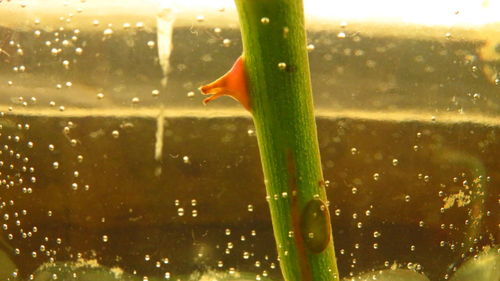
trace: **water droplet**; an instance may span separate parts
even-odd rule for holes
[[[227,47],[231,46],[231,40],[227,38],[225,39],[223,39],[223,44],[226,48]]]
[[[243,253],[243,259],[249,259],[250,255],[249,252],[245,251]]]
[[[392,165],[395,166],[397,166],[399,162],[398,159],[393,159],[392,161]]]
[[[110,28],[108,28],[104,30],[103,33],[104,35],[108,36],[113,34],[113,30]]]
[[[112,134],[112,137],[116,139],[117,137],[118,139],[120,134],[118,130],[113,130],[111,134]]]
[[[247,208],[248,212],[253,212],[254,210],[254,208],[252,204],[248,204]]]
[[[344,32],[339,32],[337,35],[337,36],[339,39],[343,39],[346,38],[346,33]]]
[[[153,97],[158,97],[160,93],[160,91],[156,89],[153,89],[151,93]]]
[[[102,235],[102,241],[106,243],[107,241],[108,243],[109,239],[107,235]]]
[[[306,205],[301,213],[300,228],[306,247],[314,253],[321,253],[326,248],[330,241],[331,231],[329,214],[325,205],[320,199],[311,199]]]
[[[155,42],[151,40],[147,42],[147,46],[152,49],[153,48],[155,47]]]
[[[378,181],[380,177],[379,173],[374,173],[373,175],[373,179],[376,181]]]
[[[287,66],[286,63],[282,62],[278,63],[278,68],[281,70],[285,70]]]
[[[315,49],[315,45],[311,44],[308,44],[306,48],[308,49],[306,50],[310,52],[313,51]]]
[[[184,216],[184,208],[178,208],[177,212],[178,216]]]
[[[98,100],[99,98],[99,100],[104,98],[104,94],[103,93],[98,93],[96,96]]]
[[[260,20],[261,23],[265,25],[268,24],[269,24],[270,20],[270,19],[266,17],[262,17]]]

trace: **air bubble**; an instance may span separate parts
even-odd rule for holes
[[[270,20],[270,19],[266,17],[262,17],[260,21],[261,23],[265,25],[268,24],[269,24]]]
[[[278,63],[278,68],[281,70],[285,70],[287,66],[286,63],[282,62]]]

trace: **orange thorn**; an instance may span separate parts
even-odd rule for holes
[[[236,100],[246,109],[250,112],[249,97],[247,87],[247,83],[246,74],[244,66],[243,58],[241,55],[235,62],[231,69],[228,72],[218,79],[211,83],[203,86],[198,89],[205,95],[211,95],[203,100],[204,104],[216,99],[222,95],[229,96]]]

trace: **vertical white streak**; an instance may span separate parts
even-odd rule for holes
[[[167,81],[167,75],[169,67],[169,58],[171,53],[172,47],[172,41],[173,27],[175,16],[172,0],[160,0],[160,10],[157,16],[157,41],[159,61],[163,71],[164,77],[162,84],[165,88]]]
[[[156,125],[157,123],[155,138],[155,150],[154,157],[156,161],[161,161],[162,157],[163,148],[164,130],[164,123],[165,121],[164,110],[163,106],[161,106],[157,118],[157,120]]]

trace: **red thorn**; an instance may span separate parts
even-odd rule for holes
[[[246,110],[250,111],[249,97],[248,93],[247,84],[246,74],[244,66],[243,58],[241,55],[235,62],[231,69],[228,72],[218,79],[211,83],[203,86],[198,89],[205,95],[211,95],[203,100],[204,104],[216,99],[222,95],[229,96],[238,101]]]

